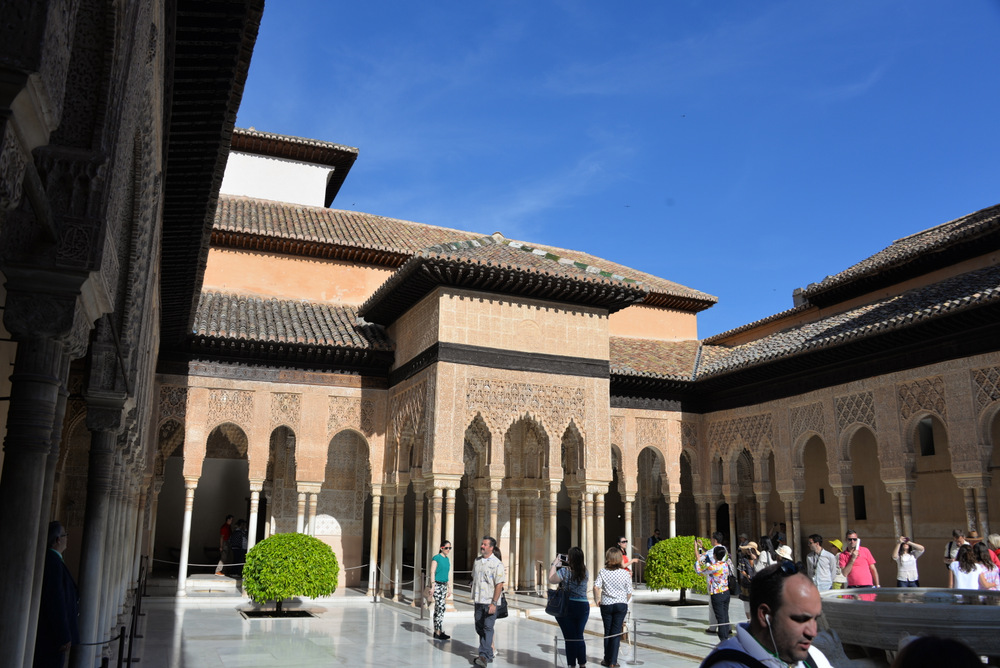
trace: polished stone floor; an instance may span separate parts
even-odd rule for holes
[[[239,596],[194,598],[148,597],[143,601],[142,635],[133,650],[143,668],[249,667],[254,666],[307,668],[314,666],[468,666],[476,655],[477,640],[471,609],[460,604],[457,611],[446,614],[444,628],[453,638],[445,643],[431,639],[432,625],[427,612],[422,620],[418,610],[389,602],[374,603],[360,594],[303,602],[300,606],[313,612],[316,617],[281,620],[247,620],[238,612],[251,606]],[[677,595],[638,594],[633,604],[633,615],[639,623],[634,665],[695,667],[718,640],[704,631],[707,623],[707,605],[679,607],[664,604]],[[494,666],[542,667],[566,665],[560,631],[551,618],[529,598],[505,620],[498,620],[496,642],[499,652]],[[603,655],[599,609],[594,608],[587,627],[588,665],[598,666]],[[742,604],[737,600],[732,607],[732,619],[743,619]],[[618,659],[622,666],[629,665],[633,657],[630,647]],[[554,657],[555,642],[559,643],[559,658]]]

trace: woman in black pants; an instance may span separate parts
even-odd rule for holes
[[[604,649],[604,660],[600,663],[603,667],[618,668],[618,657],[624,620],[628,610],[628,603],[632,594],[631,574],[622,565],[622,552],[616,547],[607,549],[605,567],[600,570],[594,582],[594,590],[595,600],[600,607],[605,632]]]
[[[583,640],[583,634],[590,612],[590,605],[587,598],[587,591],[589,578],[582,550],[578,547],[573,547],[568,551],[565,561],[557,557],[552,563],[548,577],[550,584],[565,583],[568,598],[567,613],[556,619],[566,640],[566,655],[568,666],[585,666],[587,661],[586,646]]]

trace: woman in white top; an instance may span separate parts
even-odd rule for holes
[[[949,566],[949,588],[958,589],[979,589],[979,576],[983,569],[982,565],[976,562],[971,544],[966,543],[961,546],[954,561]]]
[[[760,542],[759,548],[760,552],[759,556],[753,565],[756,574],[767,567],[774,564],[778,561],[773,545],[770,538],[766,536],[762,536]]]
[[[632,593],[632,585],[630,573],[624,568],[621,551],[616,547],[607,549],[605,567],[600,570],[594,581],[594,597],[600,608],[605,633],[603,666],[611,666],[617,668],[619,650],[624,621]]]
[[[897,570],[896,587],[920,587],[916,560],[924,551],[924,546],[911,541],[908,537],[900,536],[893,550],[892,559],[897,562]]]

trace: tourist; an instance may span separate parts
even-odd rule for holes
[[[660,531],[659,529],[655,529],[652,535],[648,538],[647,543],[647,554],[653,547],[656,544],[661,541]]]
[[[474,604],[474,616],[476,632],[479,638],[478,655],[474,661],[475,665],[484,668],[494,660],[493,640],[496,612],[505,581],[505,572],[503,564],[494,554],[496,539],[490,536],[483,536],[480,548],[480,556],[474,563],[471,587],[471,597]]]
[[[876,567],[876,562],[870,551],[866,548],[861,546],[861,541],[856,531],[850,530],[846,534],[846,544],[839,556],[839,565],[843,574],[847,579],[847,588],[872,587],[880,586],[878,573]]]
[[[626,536],[620,536],[617,544],[622,553],[623,557],[623,566],[631,575],[631,569],[629,565],[628,546],[628,540]]]
[[[917,636],[902,647],[891,664],[891,668],[939,668],[943,666],[950,668],[979,668],[983,665],[979,656],[959,640],[934,636]]]
[[[750,617],[750,607],[749,603],[750,597],[750,583],[753,576],[757,571],[756,565],[759,561],[760,554],[755,542],[750,541],[745,545],[741,545],[739,549],[738,568],[738,579],[740,587],[739,597],[744,603],[744,610],[748,620]]]
[[[219,543],[220,557],[216,569],[215,576],[225,576],[224,570],[226,565],[232,561],[231,543],[233,515],[227,515],[224,522],[220,528],[220,539]]]
[[[768,567],[754,577],[751,586],[751,618],[749,622],[738,624],[735,638],[723,640],[703,662],[700,667],[735,668],[761,663],[768,667],[789,665],[798,668],[805,665],[821,668],[831,668],[830,662],[812,643],[818,632],[817,618],[822,614],[822,600],[814,584],[790,561],[784,561],[780,564]],[[738,653],[735,658],[727,655],[722,650]],[[740,654],[750,655],[741,660]]]
[[[632,595],[632,583],[627,571],[623,568],[620,552],[615,546],[606,551],[605,567],[600,570],[594,581],[594,601],[599,605],[604,626],[604,657],[600,665],[607,667],[618,668],[618,657],[623,627],[628,608],[628,603]]]
[[[949,565],[949,588],[956,589],[979,589],[979,575],[983,568],[977,561],[971,545],[963,543],[959,549],[954,560]]]
[[[947,567],[956,560],[958,551],[962,545],[966,544],[965,532],[959,528],[952,531],[952,540],[947,543],[944,553],[944,562]]]
[[[451,562],[449,558],[452,546],[450,541],[443,541],[439,547],[439,552],[431,558],[428,576],[428,585],[425,594],[426,599],[433,597],[434,605],[433,624],[434,630],[433,635],[434,639],[443,641],[450,639],[449,635],[445,634],[443,630],[443,623]]]
[[[58,520],[49,523],[47,538],[47,549],[45,553],[41,595],[38,611],[38,617],[33,666],[39,668],[60,667],[64,666],[72,646],[80,643],[78,624],[78,590],[71,574],[64,562],[62,554],[66,550],[68,534]]]
[[[900,536],[894,547],[891,557],[897,564],[897,570],[896,587],[920,587],[916,559],[925,551],[923,546],[911,541],[908,537]]]
[[[584,629],[589,618],[590,604],[587,598],[589,575],[585,564],[583,551],[578,547],[571,547],[563,561],[560,554],[552,561],[548,577],[549,583],[565,585],[568,601],[566,614],[556,619],[564,635],[566,659],[569,667],[586,665],[587,660],[586,645],[583,639]]]
[[[236,521],[233,527],[231,535],[230,544],[232,550],[235,569],[237,573],[241,576],[247,552],[248,542],[248,529],[246,520],[242,519]]]
[[[771,540],[769,536],[762,536],[759,545],[759,550],[760,554],[755,563],[755,571],[758,572],[778,562],[778,558]]]
[[[775,551],[778,558],[779,563],[782,561],[794,561],[793,557],[792,548],[788,545],[780,545]]]
[[[819,591],[826,591],[832,588],[834,579],[838,568],[837,557],[832,553],[823,549],[822,543],[823,537],[817,534],[813,534],[808,537],[809,553],[806,558],[807,574],[816,586]]]
[[[709,563],[713,562],[713,551],[714,547],[722,545],[723,547],[724,536],[720,531],[715,531],[710,535],[711,548],[704,553],[704,560]],[[710,605],[708,608],[708,625],[704,631],[708,634],[717,634],[718,624],[713,607]]]
[[[974,545],[973,550],[977,562],[982,568],[979,577],[979,589],[1000,589],[1000,570],[994,563],[989,550],[986,545],[981,542]]]
[[[1000,567],[1000,534],[993,533],[988,535],[987,540],[988,546],[995,563]]]
[[[703,545],[699,539],[695,539],[697,559],[695,565],[697,572],[707,576],[711,608],[714,614],[716,631],[720,640],[724,640],[730,636],[729,613],[729,607],[731,596],[728,585],[728,577],[736,574],[732,572],[725,546],[717,545],[712,549],[710,559],[703,551]]]

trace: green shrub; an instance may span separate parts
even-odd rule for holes
[[[243,573],[243,587],[245,592],[254,602],[261,604],[273,600],[279,613],[283,599],[295,596],[317,597],[331,594],[338,585],[339,565],[336,557],[329,545],[314,537],[298,533],[285,533],[273,535],[254,546],[247,555]]]
[[[647,584],[651,590],[680,590],[680,601],[686,601],[686,590],[691,589],[698,593],[707,593],[706,577],[698,574],[695,568],[696,553],[694,541],[695,536],[680,536],[660,541],[648,552],[645,574]],[[709,540],[703,539],[704,544],[708,544]]]

